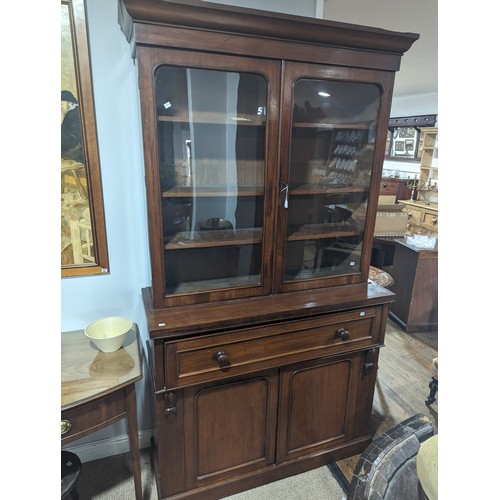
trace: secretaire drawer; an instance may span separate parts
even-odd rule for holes
[[[229,333],[207,335],[195,338],[165,343],[165,361],[167,389],[238,375],[285,364],[344,352],[349,350],[367,347],[378,342],[380,331],[381,309],[374,307],[365,309],[300,320],[279,323],[269,326],[236,330]]]

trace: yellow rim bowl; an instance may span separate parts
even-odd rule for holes
[[[132,327],[132,323],[129,319],[121,317],[105,317],[90,323],[84,330],[85,334],[98,348],[101,352],[113,352],[121,348],[126,336]]]

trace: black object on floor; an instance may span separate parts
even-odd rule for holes
[[[431,381],[429,384],[430,393],[426,401],[426,404],[430,405],[431,404],[436,400],[435,396],[438,389],[438,379],[433,376],[432,377]]]
[[[76,454],[66,451],[61,451],[61,499],[67,499],[72,498],[76,500],[78,497],[74,488],[80,474],[81,468],[81,462]]]

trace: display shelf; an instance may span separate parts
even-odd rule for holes
[[[372,440],[371,419],[379,350],[382,346],[389,309],[395,298],[391,292],[368,280],[374,223],[394,78],[402,56],[419,36],[320,20],[276,14],[206,2],[167,0],[120,0],[121,27],[130,38],[137,61],[141,104],[151,263],[151,287],[143,290],[148,325],[153,402],[155,409],[155,468],[159,499],[220,498],[361,453]],[[321,176],[340,181],[344,170],[352,177],[344,185],[318,184]],[[211,229],[211,218],[227,229]]]
[[[236,187],[218,186],[197,186],[195,190],[191,187],[180,187],[176,187],[162,192],[162,198],[182,198],[205,197],[243,197],[264,196],[264,191],[263,186],[240,186]]]
[[[337,187],[327,183],[318,183],[316,184],[307,184],[300,186],[296,188],[292,188],[289,192],[290,196],[315,195],[336,194],[340,194],[363,193],[368,194],[368,189],[363,187],[347,186]]]
[[[421,129],[422,138],[420,174],[420,182],[422,183],[430,181],[438,181],[438,168],[436,160],[438,153],[438,127],[427,127]]]
[[[260,281],[260,275],[247,275],[241,276],[227,277],[218,279],[198,280],[180,283],[168,289],[169,293],[176,293],[189,294],[198,292],[201,290],[222,290],[231,287],[238,287],[253,286]]]
[[[337,123],[329,122],[299,122],[301,121],[292,123],[294,128],[312,128],[333,130],[344,129],[354,130],[359,129],[369,129],[374,124],[371,122],[363,122],[349,123],[335,122]]]
[[[158,115],[157,120],[161,122],[184,123],[201,124],[226,125],[247,126],[262,126],[266,124],[265,116],[255,115],[246,115],[242,116],[238,115],[228,116],[229,115],[213,112],[200,113],[200,112],[189,114],[186,112],[180,114],[171,116],[167,115]]]
[[[174,250],[193,248],[204,248],[222,246],[227,246],[248,245],[262,242],[262,228],[251,228],[247,229],[235,229],[237,230],[226,229],[222,230],[192,231],[181,232],[174,235],[165,246],[166,250]]]
[[[353,224],[348,223],[344,225],[338,224],[330,224],[326,223],[324,224],[309,224],[301,226],[298,230],[293,232],[287,237],[287,241],[293,241],[317,239],[336,238],[341,237],[358,236],[363,233]]]

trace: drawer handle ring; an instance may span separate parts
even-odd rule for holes
[[[230,363],[228,354],[224,351],[218,351],[214,356],[214,360],[216,361],[220,368],[226,368],[230,366]]]
[[[350,335],[350,333],[347,329],[341,328],[339,328],[336,332],[336,336],[340,338],[340,339],[344,341],[348,339]]]
[[[65,434],[70,431],[70,430],[72,426],[69,420],[61,420],[61,435]]]

